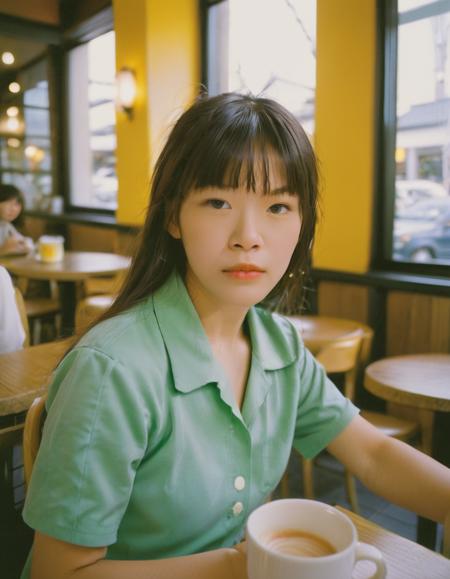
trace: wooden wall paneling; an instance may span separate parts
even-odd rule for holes
[[[369,289],[365,286],[353,284],[327,281],[321,281],[318,285],[318,312],[320,315],[327,316],[351,319],[365,324],[369,324]]]
[[[450,298],[410,292],[390,291],[387,297],[387,356],[432,352],[437,353],[450,353]],[[431,432],[431,427],[434,416],[432,412],[391,403],[387,403],[388,412],[407,419],[419,421],[422,432]],[[422,440],[423,449],[431,445],[430,441]]]
[[[0,13],[29,20],[32,20],[52,25],[59,26],[59,0],[39,0],[39,2],[31,0],[1,0],[0,5]]]
[[[386,355],[391,356],[406,354],[433,352],[438,353],[450,353],[450,298],[409,292],[391,291],[387,297],[387,346]]]
[[[67,227],[68,233],[68,249],[75,251],[89,251],[110,252],[114,252],[115,248],[115,239],[116,233],[114,229],[81,224],[70,223]]]
[[[139,230],[131,232],[118,230],[116,231],[115,246],[115,252],[122,255],[126,255],[130,256],[134,254],[136,248],[139,241]]]
[[[19,227],[20,232],[26,236],[32,238],[35,242],[42,235],[46,233],[46,223],[44,220],[27,216],[24,221],[23,227]]]

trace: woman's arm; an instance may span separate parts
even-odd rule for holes
[[[5,255],[12,254],[20,252],[23,252],[27,250],[27,246],[25,240],[22,236],[18,237],[14,236],[9,236],[0,247],[0,255]]]
[[[247,579],[246,566],[246,558],[241,549],[235,548],[220,549],[188,556],[148,561],[127,561],[105,560],[106,548],[93,548],[83,547],[60,541],[36,531],[32,554],[31,579],[127,579],[131,577],[138,579]]]
[[[384,435],[358,415],[341,434],[336,437],[328,447],[329,451],[365,484],[370,490],[391,502],[438,522],[443,522],[450,509],[450,469],[405,443]]]

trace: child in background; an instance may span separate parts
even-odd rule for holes
[[[284,318],[269,310],[298,311],[315,230],[318,179],[314,151],[295,117],[272,100],[232,94],[200,99],[179,118],[155,167],[149,208],[140,244],[129,273],[114,305],[61,361],[49,389],[45,427],[24,510],[24,520],[36,530],[34,545],[21,579],[125,579],[246,579],[246,557],[241,543],[247,516],[273,492],[286,468],[292,446],[310,459],[326,448],[376,494],[440,522],[450,509],[450,470],[403,443],[385,436],[358,415],[358,409],[340,393],[305,347],[295,328]]]
[[[31,240],[25,237],[17,231],[15,225],[18,221],[24,205],[22,194],[15,186],[7,184],[0,184],[0,255],[6,255],[26,253],[31,249],[30,244]]]

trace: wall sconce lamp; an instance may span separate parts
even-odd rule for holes
[[[116,79],[116,105],[118,109],[126,113],[130,121],[133,117],[133,111],[136,98],[137,89],[135,71],[127,67],[123,67],[117,72]]]

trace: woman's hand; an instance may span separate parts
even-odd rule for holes
[[[230,551],[230,556],[233,572],[233,579],[248,579],[247,570],[246,543],[247,542],[241,542],[233,547]]]
[[[6,239],[4,243],[0,249],[0,253],[3,255],[26,252],[28,251],[28,249],[24,238],[19,237],[11,236]]]

